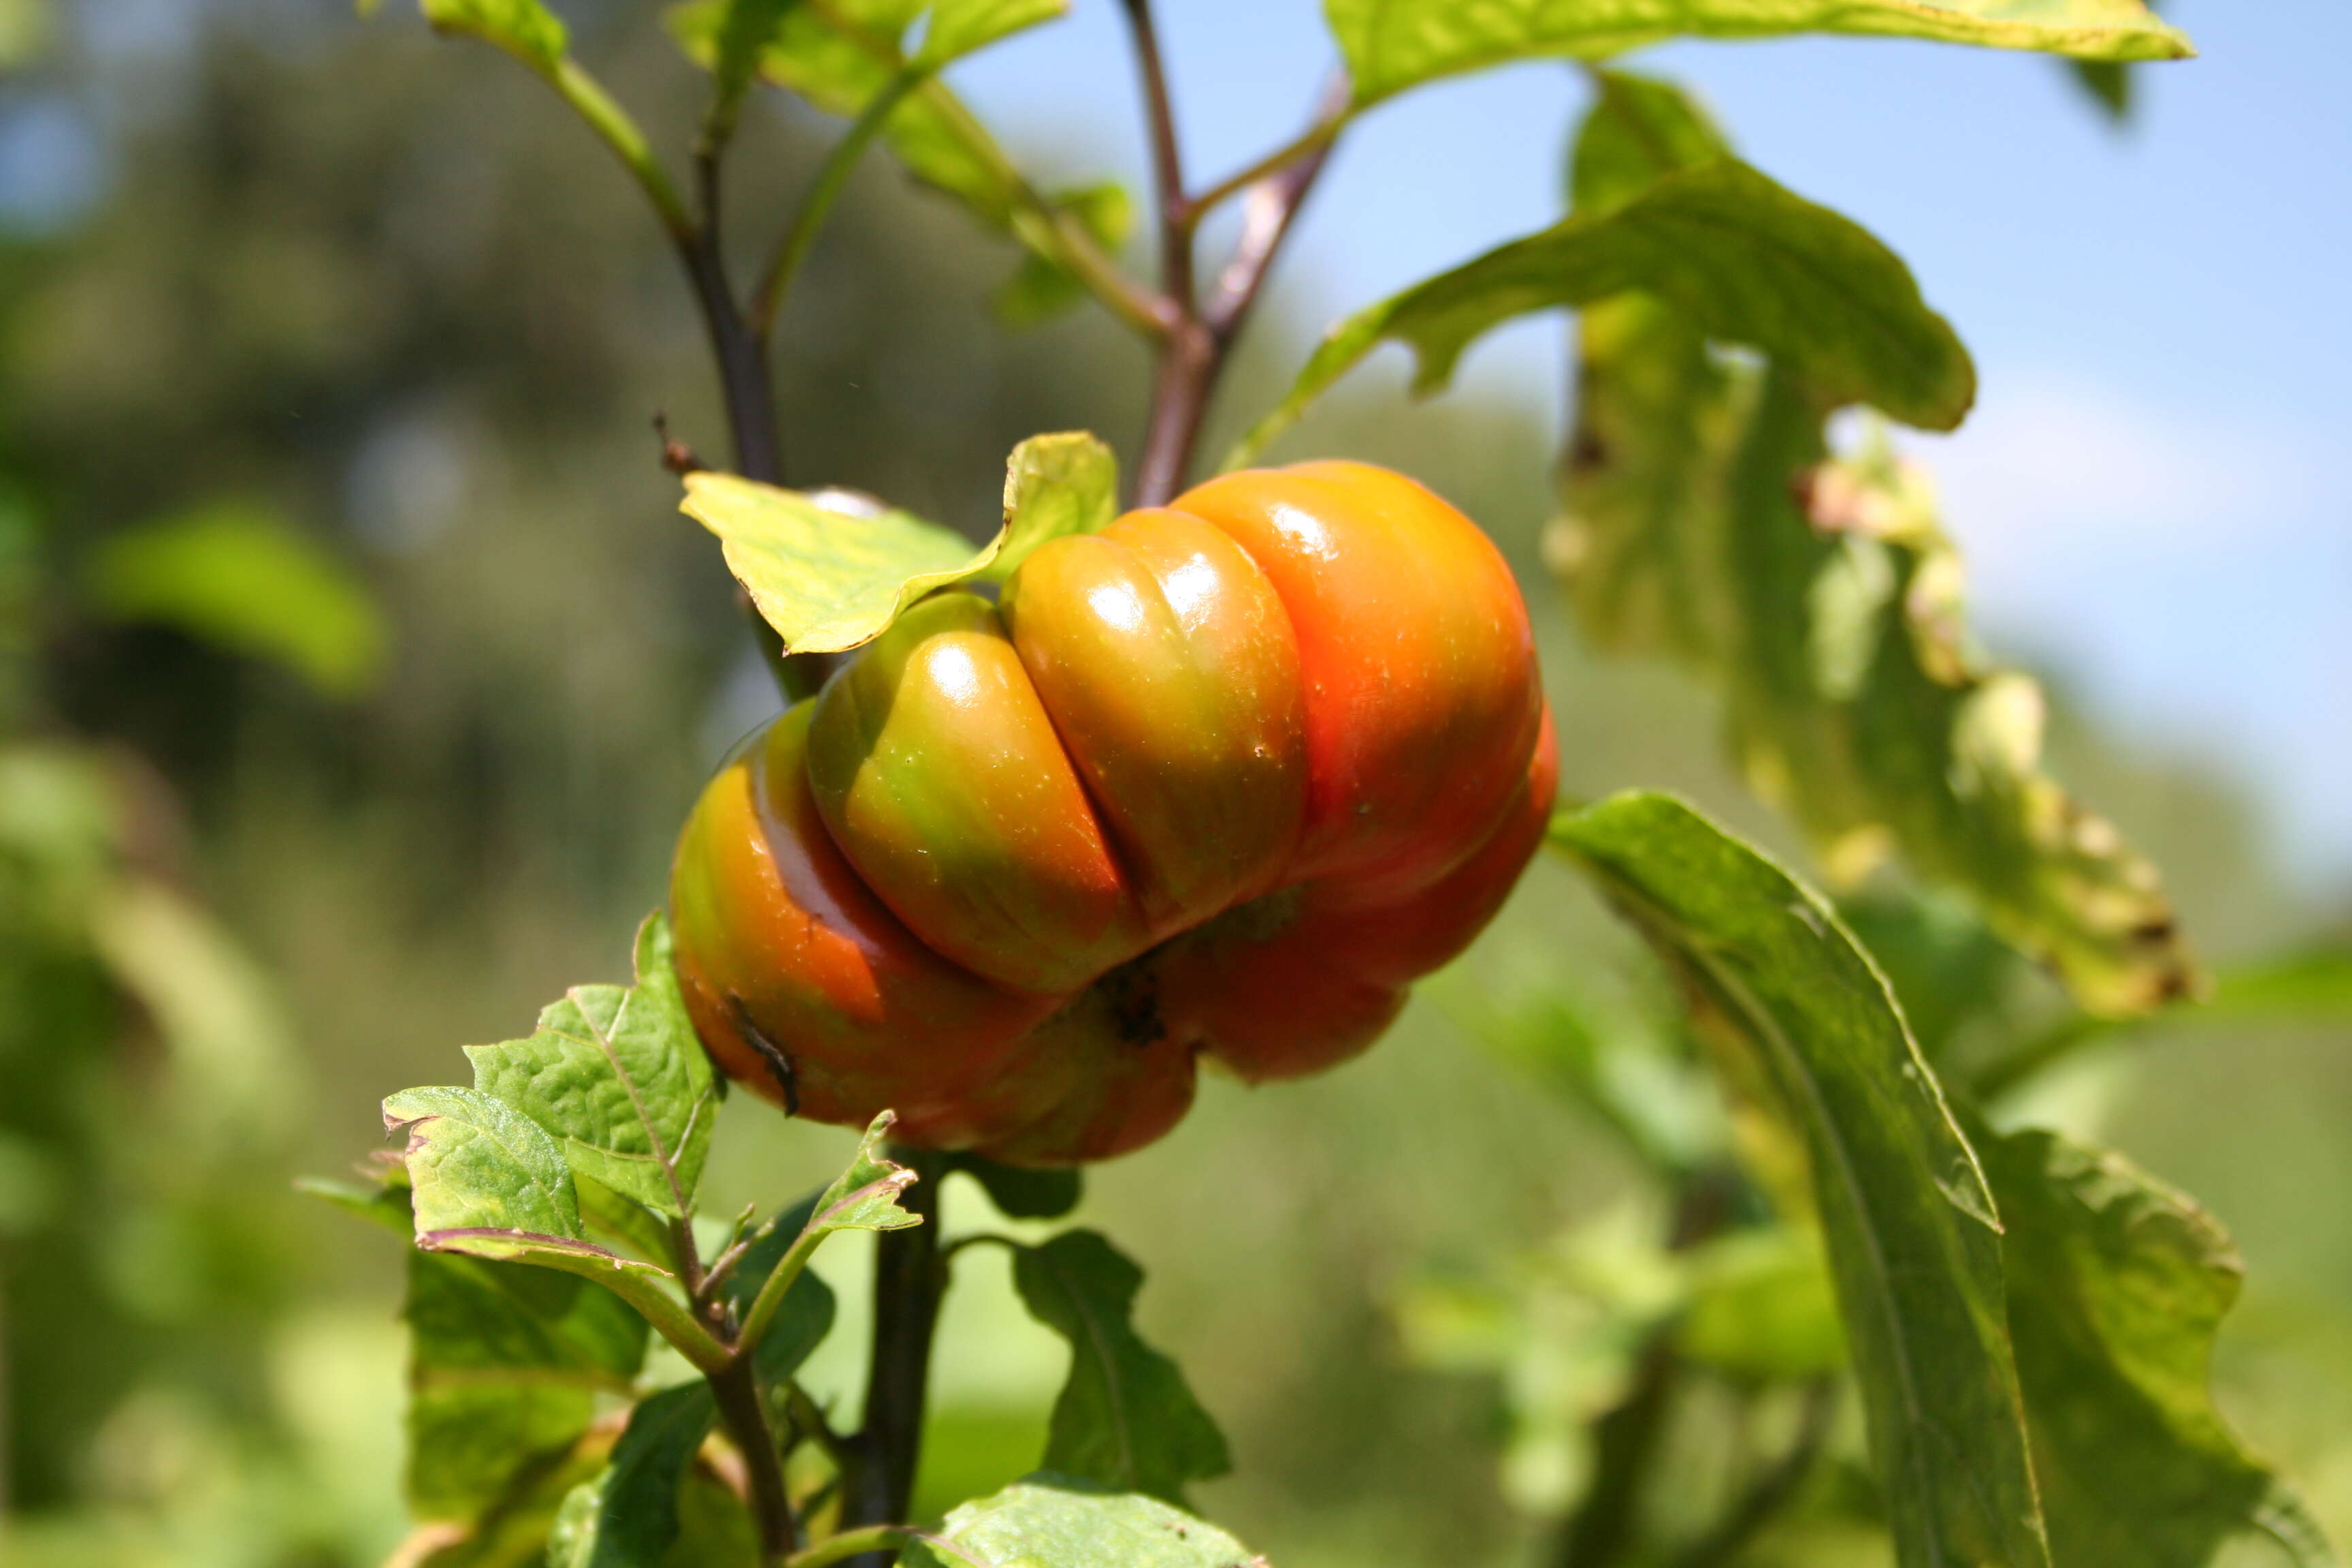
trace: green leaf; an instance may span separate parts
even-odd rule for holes
[[[495,45],[543,75],[552,76],[562,64],[566,47],[566,32],[561,20],[539,0],[419,0],[425,16],[438,32],[476,37]]]
[[[742,1339],[766,1354],[765,1337],[781,1319],[781,1310],[799,1289],[809,1258],[826,1237],[845,1229],[892,1231],[924,1223],[922,1216],[900,1206],[898,1198],[919,1177],[917,1172],[888,1160],[879,1150],[897,1117],[886,1110],[868,1126],[847,1169],[813,1201],[773,1215],[753,1238],[747,1263],[761,1258],[780,1239],[789,1240],[772,1267],[756,1261],[758,1285],[738,1284],[752,1297],[743,1314]],[[824,1309],[824,1325],[830,1327],[829,1295]]]
[[[152,521],[113,534],[96,551],[88,566],[87,585],[94,606],[113,619],[163,624],[237,654],[266,658],[283,665],[329,698],[353,698],[373,688],[384,671],[391,639],[383,616],[361,581],[310,537],[267,511],[231,503]]]
[[[1014,1284],[1033,1316],[1070,1342],[1071,1371],[1052,1413],[1045,1466],[1118,1489],[1139,1491],[1181,1505],[1185,1483],[1223,1474],[1232,1468],[1226,1445],[1213,1420],[1198,1403],[1174,1363],[1139,1337],[1131,1323],[1132,1304],[1142,1281],[1142,1271],[1099,1234],[1080,1229],[1014,1253]]]
[[[840,491],[810,495],[708,470],[688,475],[682,509],[720,538],[727,564],[792,653],[843,652],[879,637],[903,610],[926,593],[966,580],[985,568],[1001,550],[1004,534],[977,551],[964,537],[903,511],[878,507],[856,511]]]
[[[1705,110],[1680,87],[1661,79],[1620,69],[1596,69],[1591,73],[1595,98],[1571,149],[1570,184],[1573,210],[1589,214],[1612,207],[1641,194],[1664,174],[1700,166],[1733,153],[1730,142]]]
[[[458,1249],[493,1258],[520,1256],[525,1237],[577,1241],[582,1226],[569,1168],[561,1144],[537,1122],[487,1093],[451,1086],[405,1089],[383,1100],[385,1128],[409,1135],[404,1157],[414,1190],[415,1230],[420,1246],[441,1240],[479,1242]]]
[[[1032,247],[993,298],[993,307],[1001,321],[1015,329],[1040,325],[1081,302],[1087,296],[1085,283],[1048,252]],[[1126,188],[1116,182],[1107,182],[1056,193],[1048,198],[1053,205],[1074,217],[1105,252],[1116,255],[1130,237],[1134,221],[1133,203]]]
[[[2084,1006],[2100,1015],[2141,1013],[2197,985],[2154,868],[2039,771],[2041,693],[2022,677],[1989,667],[1966,632],[1958,556],[1937,522],[1924,479],[1878,447],[1850,462],[1824,467],[1823,413],[1844,395],[1790,360],[1759,375],[1729,370],[1709,353],[1709,326],[1677,303],[1633,295],[1590,310],[1582,319],[1575,427],[1563,465],[1563,514],[1546,535],[1546,557],[1566,578],[1586,635],[1602,650],[1675,656],[1724,688],[1738,761],[1759,794],[1795,814],[1842,880],[1899,850],[1920,874],[1968,890],[2000,937],[2057,972]],[[1704,150],[1694,109],[1661,85],[1608,81],[1578,144],[1579,197],[1607,216],[1637,208],[1690,174],[1679,162]],[[1646,160],[1658,183],[1627,201]]]
[[[2209,1214],[2116,1155],[2082,1149],[2044,1131],[1978,1141],[2006,1223],[2008,1308],[2053,1550],[2060,1563],[2127,1563],[2138,1568],[2206,1568],[2231,1540],[2254,1532],[2271,1537],[2301,1568],[2321,1568],[2339,1562],[2313,1521],[2274,1474],[2242,1452],[2212,1405],[2210,1358],[2220,1322],[2238,1296],[2242,1270],[2234,1245]]]
[[[1363,106],[1433,79],[1532,58],[1601,58],[1675,37],[1754,38],[1798,33],[1836,33],[1905,37],[2104,59],[2174,58],[2192,53],[2187,38],[2160,22],[2137,0],[1496,0],[1471,5],[1457,0],[1325,0],[1325,16],[1350,72],[1356,104]]]
[[[904,48],[904,35],[925,6],[898,0],[802,0],[784,11],[760,60],[761,73],[827,112],[854,120],[914,63]],[[988,227],[1009,233],[1021,195],[1021,179],[1010,158],[954,93],[935,79],[917,86],[886,119],[880,135],[911,174],[959,201]],[[959,14],[945,35],[945,47],[960,47],[967,40],[993,41],[1003,20],[1024,26],[1062,12],[1037,0],[968,0],[948,8]],[[717,69],[726,0],[690,0],[667,13],[669,28],[688,57]],[[947,63],[925,49],[923,69]]]
[[[936,69],[1014,33],[1067,15],[1068,0],[935,0],[915,63]]]
[[[1818,895],[1678,801],[1635,793],[1555,818],[1550,842],[1580,864],[1683,977],[1720,1048],[1736,1053],[1764,1088],[1768,1105],[1802,1138],[1900,1561],[1908,1568],[1951,1562],[2047,1567],[2005,1319],[1995,1207],[1977,1163],[1879,973]]]
[[[907,1546],[898,1560],[903,1568],[1265,1568],[1265,1559],[1253,1555],[1229,1534],[1156,1498],[1097,1489],[1082,1479],[1042,1472],[991,1496],[961,1505],[948,1515],[939,1537],[917,1539]]]
[[[1726,1373],[1762,1380],[1818,1378],[1837,1372],[1847,1363],[1847,1352],[1832,1279],[1817,1237],[1810,1227],[1786,1225],[1733,1233],[1696,1248],[1684,1258],[1689,1295],[1675,1335],[1677,1348],[1691,1360]]]
[[[641,1367],[647,1338],[645,1322],[611,1293],[568,1275],[454,1254],[410,1251],[404,1317],[410,1330],[407,1489],[413,1507],[424,1518],[456,1520],[473,1527],[530,1499],[538,1481],[565,1461],[588,1428],[599,1393],[625,1392]],[[371,1216],[397,1208],[397,1229],[409,1231],[408,1188],[396,1179],[382,1185],[364,1207]]]
[[[657,1393],[637,1405],[613,1454],[610,1469],[567,1498],[549,1549],[548,1568],[657,1568],[680,1534],[679,1494],[682,1481],[718,1413],[708,1382],[700,1379]]]
[[[582,985],[542,1011],[536,1032],[527,1039],[467,1048],[478,1089],[524,1113],[560,1140],[571,1170],[673,1220],[689,1215],[719,1103],[715,1075],[691,1026],[675,974],[667,920],[657,911],[643,922],[635,943],[635,986]]]
[[[1514,241],[1357,314],[1326,336],[1281,404],[1247,436],[1228,467],[1247,462],[1383,338],[1407,342],[1417,354],[1416,395],[1443,388],[1462,352],[1491,328],[1532,311],[1591,303],[1637,289],[1664,300],[1715,339],[1758,347],[1801,367],[1823,399],[1833,405],[1863,401],[1923,428],[1949,429],[1960,423],[1975,395],[1974,368],[1950,325],[1927,308],[1904,263],[1866,231],[1829,209],[1807,202],[1738,160],[1724,158],[1668,174],[1617,206],[1573,215],[1550,229]]]
[[[2071,60],[2063,62],[2070,78],[2114,124],[2123,125],[2131,120],[2134,109],[2134,72],[2131,67],[2116,61]]]
[[[961,1171],[982,1187],[998,1211],[1008,1218],[1046,1220],[1061,1218],[1070,1213],[1083,1197],[1083,1174],[1077,1167],[1036,1168],[1008,1165],[966,1151],[946,1155],[944,1171]]]
[[[1118,465],[1110,447],[1088,432],[1071,432],[1033,437],[1017,445],[1009,459],[1003,502],[1005,528],[999,550],[982,575],[992,581],[1004,582],[1038,546],[1056,537],[1101,531],[1118,516]]]
[[[1038,545],[1060,534],[1097,530],[1116,516],[1117,468],[1108,447],[1087,432],[1032,437],[1013,449],[1004,491],[1004,527],[977,550],[959,533],[844,491],[797,492],[713,471],[688,474],[681,509],[720,538],[727,564],[791,652],[843,652],[875,639],[919,597],[977,576],[1002,581]]]

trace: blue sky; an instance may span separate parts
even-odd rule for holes
[[[1751,160],[1793,188],[1859,218],[1902,253],[1976,353],[1982,384],[1977,414],[1958,436],[1909,441],[1939,474],[1952,526],[1970,555],[1979,617],[1996,647],[2059,673],[2122,733],[2231,765],[2267,800],[2282,864],[2317,892],[2352,877],[2352,494],[2337,476],[2352,425],[2352,103],[2340,68],[2352,52],[2352,10],[2336,0],[2179,0],[2168,13],[2197,40],[2202,58],[2142,71],[2138,121],[2122,133],[2101,122],[2049,61],[1991,52],[1866,39],[1673,46],[1641,62],[1696,85]],[[1279,285],[1315,321],[1339,314],[1557,216],[1560,137],[1583,92],[1571,73],[1538,64],[1441,84],[1387,104],[1349,132]],[[1160,9],[1194,178],[1238,166],[1294,131],[1332,58],[1313,0],[1164,0]],[[1087,161],[1057,173],[1139,172],[1142,151],[1121,21],[1114,0],[1076,0],[1074,16],[962,67],[959,82],[1017,144],[1084,146]],[[1557,401],[1557,321],[1511,328],[1473,353],[1462,382]]]

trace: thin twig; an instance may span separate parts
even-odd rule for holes
[[[793,214],[751,298],[747,312],[748,331],[763,344],[772,335],[775,319],[796,275],[866,146],[902,101],[932,74],[929,67],[908,66],[873,96],[830,153]]]
[[[1160,247],[1160,289],[1189,315],[1194,300],[1192,254],[1195,216],[1185,190],[1180,143],[1170,89],[1150,0],[1123,0],[1129,19],[1147,110],[1154,189],[1157,197]]]
[[[708,1375],[721,1417],[744,1460],[751,1509],[763,1564],[781,1563],[799,1547],[799,1535],[787,1489],[781,1457],[758,1381],[756,1364],[750,1356],[738,1356],[725,1370]]]
[[[1220,182],[1192,196],[1188,205],[1195,219],[1312,153],[1327,149],[1340,132],[1349,116],[1349,99],[1344,78],[1336,98],[1327,97],[1324,111],[1298,136]]]
[[[1297,143],[1291,160],[1276,167],[1251,188],[1245,199],[1243,231],[1225,267],[1221,271],[1203,311],[1212,330],[1227,344],[1238,334],[1304,202],[1325,169],[1344,121],[1350,90],[1344,76],[1336,78],[1326,89],[1324,105],[1316,123],[1328,133]]]

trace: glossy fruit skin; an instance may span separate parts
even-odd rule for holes
[[[887,1106],[907,1142],[1040,1165],[1108,1158],[1160,1137],[1189,1108],[1201,1054],[1252,1082],[1312,1074],[1365,1048],[1393,1021],[1410,982],[1455,957],[1499,908],[1542,837],[1558,766],[1523,601],[1501,555],[1468,519],[1410,479],[1365,464],[1316,463],[1228,475],[1093,535],[1053,541],[1024,562],[995,605],[960,592],[923,600],[805,702],[750,741],[709,785],[681,836],[670,897],[678,968],[697,1029],[729,1074],[810,1118],[859,1126]]]

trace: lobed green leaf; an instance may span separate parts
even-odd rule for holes
[[[1442,389],[1468,344],[1505,321],[1550,308],[1583,306],[1637,289],[1666,302],[1712,338],[1757,347],[1800,367],[1829,404],[1866,403],[1906,422],[1937,430],[1956,427],[1974,399],[1974,368],[1951,326],[1927,306],[1902,260],[1850,219],[1801,198],[1746,164],[1727,157],[1676,170],[1615,206],[1575,213],[1549,230],[1514,241],[1365,310],[1335,328],[1313,353],[1286,397],[1245,438],[1228,467],[1246,463],[1384,338],[1409,343],[1417,354],[1416,394]]]
[[[1098,532],[1118,516],[1118,465],[1110,447],[1088,432],[1070,432],[1033,437],[1020,443],[1010,456],[1003,494],[1004,530],[999,550],[981,574],[998,583],[1009,578],[1032,552],[1049,540],[1066,535]]]
[[[2339,1561],[2307,1512],[2273,1472],[2243,1453],[2211,1402],[2210,1361],[2219,1324],[2237,1297],[2243,1271],[2232,1242],[2208,1213],[2116,1155],[2083,1149],[2042,1131],[1978,1140],[2005,1222],[2008,1309],[2053,1551],[2060,1563],[2131,1563],[2143,1568],[2206,1568],[2234,1538],[2266,1535],[2300,1568],[2330,1568]]]
[[[1955,1562],[2046,1568],[2050,1558],[2038,1510],[2005,1314],[1996,1211],[1982,1173],[1881,976],[1825,902],[1768,859],[1671,797],[1632,793],[1554,820],[1550,843],[1581,865],[1684,978],[1713,1040],[1759,1093],[1763,1107],[1801,1140],[1886,1497],[1889,1525],[1905,1568]]]
[[[717,1078],[693,1030],[673,968],[668,924],[658,911],[643,921],[635,945],[635,986],[582,985],[542,1011],[536,1032],[527,1039],[467,1048],[478,1090],[519,1110],[560,1141],[572,1171],[672,1220],[689,1215],[719,1100]]]
[[[1266,1563],[1223,1531],[1155,1497],[1100,1489],[1082,1479],[1042,1472],[985,1499],[961,1504],[949,1514],[939,1535],[909,1542],[898,1559],[901,1568],[1266,1568]]]
[[[1052,1413],[1045,1466],[1118,1490],[1136,1491],[1181,1505],[1185,1483],[1224,1474],[1232,1466],[1224,1439],[1171,1360],[1139,1338],[1131,1322],[1132,1306],[1142,1279],[1141,1270],[1097,1232],[1069,1231],[1040,1246],[1021,1247],[1014,1255],[1014,1284],[1032,1315],[1070,1343],[1071,1371]]]
[[[1806,32],[1903,37],[2110,60],[2175,58],[2193,52],[2185,36],[2160,22],[2139,0],[1325,0],[1325,17],[1350,72],[1356,103],[1360,107],[1438,78],[1528,58],[1565,57],[1595,60],[1675,37],[1757,38]]]

